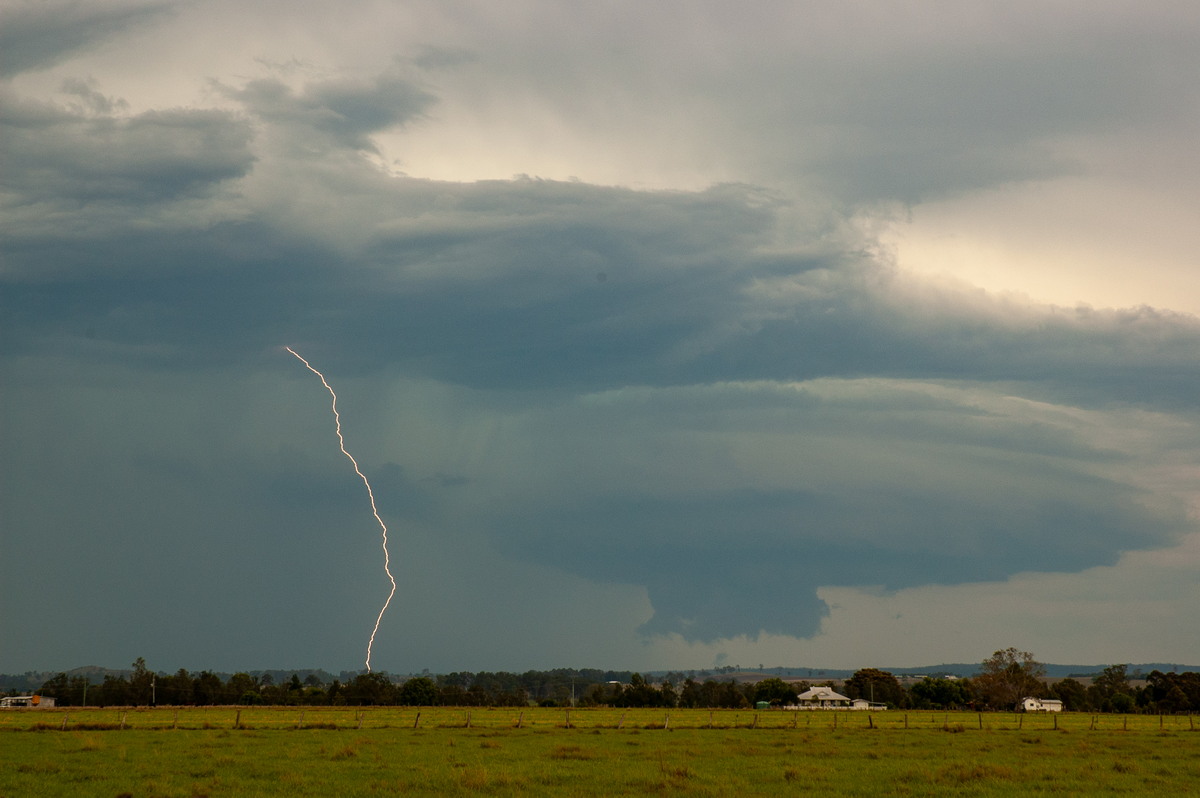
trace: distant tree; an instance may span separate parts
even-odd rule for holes
[[[210,671],[204,670],[193,681],[193,695],[195,703],[202,705],[213,705],[221,702],[224,686],[219,677]]]
[[[226,684],[223,693],[233,697],[237,704],[255,705],[263,703],[263,698],[259,690],[259,681],[247,673],[241,672],[232,675]]]
[[[1095,679],[1087,692],[1094,708],[1107,712],[1131,712],[1135,706],[1134,691],[1130,685],[1125,664],[1107,666]]]
[[[699,684],[692,678],[688,677],[684,681],[680,690],[678,705],[683,708],[696,708],[701,706],[701,697]]]
[[[65,672],[61,672],[44,682],[36,692],[41,695],[55,698],[58,705],[63,706],[70,706],[78,702],[71,701],[69,678]]]
[[[922,709],[953,709],[960,708],[969,703],[971,697],[968,685],[961,679],[927,678],[914,683],[909,691],[910,701],[914,707]]]
[[[1045,687],[1041,680],[1045,673],[1045,667],[1035,660],[1030,652],[1019,651],[1013,646],[996,652],[982,663],[981,672],[972,682],[979,696],[986,705],[995,709],[1013,709],[1023,697],[1031,696],[1040,697],[1045,693]]]
[[[659,690],[661,697],[660,705],[664,707],[673,707],[677,706],[679,698],[678,694],[672,682],[668,680],[663,682]]]
[[[409,679],[400,687],[398,695],[398,702],[403,705],[412,706],[432,706],[437,704],[439,697],[439,691],[434,681],[430,677],[422,676]]]
[[[895,706],[903,706],[906,699],[905,691],[894,675],[889,672],[873,668],[865,668],[858,671],[843,684],[843,691],[848,698],[862,698]]]
[[[95,690],[96,697],[95,701],[96,705],[103,706],[115,705],[120,706],[126,706],[134,704],[129,682],[125,677],[111,674],[106,674],[102,683]]]
[[[148,705],[156,700],[156,694],[155,675],[147,667],[144,658],[138,657],[132,664],[133,671],[129,679],[130,689],[130,703],[141,705]]]
[[[1097,687],[1106,698],[1117,694],[1132,693],[1129,684],[1129,679],[1127,673],[1127,665],[1122,664],[1105,667],[1100,675],[1093,679],[1093,686]]]
[[[791,704],[795,703],[798,692],[794,685],[789,684],[777,677],[772,677],[758,682],[754,689],[754,698],[756,702],[765,701],[775,706]]]
[[[1050,686],[1049,691],[1052,697],[1062,701],[1064,709],[1068,711],[1088,711],[1091,707],[1087,689],[1075,679],[1067,678],[1057,682]]]
[[[1200,673],[1195,672],[1173,673],[1164,673],[1154,669],[1147,677],[1147,684],[1143,697],[1148,708],[1171,713],[1179,712],[1200,711]]]

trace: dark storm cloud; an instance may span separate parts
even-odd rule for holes
[[[805,255],[763,254],[755,244],[770,235],[778,210],[749,189],[729,185],[698,193],[650,193],[539,181],[462,185],[395,179],[387,186],[365,173],[356,202],[364,209],[337,228],[337,239],[267,216],[163,234],[102,228],[74,240],[15,233],[6,260],[13,272],[37,274],[38,263],[53,264],[49,271],[81,269],[53,299],[80,325],[131,347],[154,341],[192,349],[257,350],[272,336],[298,335],[356,353],[346,367],[371,370],[390,362],[431,377],[477,388],[601,390],[630,384],[675,385],[728,380],[796,380],[827,376],[973,380],[1030,384],[1035,395],[1089,404],[1119,401],[1174,407],[1200,388],[1192,364],[1200,327],[1192,318],[1148,309],[1105,311],[1027,307],[956,289],[934,290],[912,283],[853,249],[828,246]],[[206,162],[162,160],[149,186],[192,186],[198,173],[217,179],[245,165],[241,156]],[[39,306],[40,288],[8,292],[14,311]],[[86,325],[75,315],[78,305],[61,299],[78,291],[90,307]],[[46,306],[30,325],[55,326],[57,312]]]
[[[0,77],[8,77],[20,72],[51,66],[72,54],[116,34],[126,32],[133,26],[158,19],[171,12],[171,3],[160,2],[116,3],[102,4],[79,2],[34,2],[19,0],[0,11]]]
[[[706,641],[759,632],[803,636],[815,634],[824,610],[815,588],[832,584],[877,585],[887,589],[996,580],[1024,571],[1073,571],[1114,562],[1118,552],[1173,541],[1188,525],[1181,509],[1154,505],[1146,492],[1095,474],[1097,467],[1120,465],[1120,455],[1090,447],[1075,432],[965,404],[928,400],[916,386],[900,390],[884,383],[857,389],[869,402],[765,384],[615,393],[607,402],[564,418],[587,423],[633,448],[617,454],[589,434],[553,425],[542,434],[603,464],[608,458],[638,461],[641,476],[617,492],[610,483],[576,477],[565,490],[546,489],[532,513],[526,508],[492,507],[494,534],[504,550],[594,577],[645,585],[656,612],[643,631]],[[755,455],[731,456],[738,439],[773,438],[772,473],[797,487],[765,489],[742,461]],[[685,450],[698,434],[713,443],[679,462],[661,453]],[[559,450],[547,442],[543,456],[554,461]]]
[[[140,206],[183,198],[247,173],[254,158],[249,151],[250,131],[245,121],[223,111],[177,109],[147,112],[127,117],[93,114],[77,108],[10,97],[5,98],[6,111],[0,129],[5,141],[0,163],[5,175],[5,197],[10,204],[52,203],[60,211],[69,212],[67,233],[71,222],[87,215],[87,202],[115,202]],[[112,111],[113,101],[85,86],[75,84],[70,90],[106,112]]]
[[[262,79],[251,82],[239,89],[225,89],[226,93],[244,104],[262,119],[274,125],[311,130],[329,138],[334,145],[364,150],[374,150],[370,135],[408,122],[421,114],[435,98],[409,81],[385,73],[369,81],[331,81],[308,86],[299,94],[277,79]],[[311,147],[318,143],[309,139],[304,144]]]
[[[1132,456],[1106,448],[1086,422],[1047,420],[1039,402],[1193,412],[1200,330],[1196,319],[1151,309],[1100,311],[1034,306],[960,288],[941,288],[899,275],[831,201],[801,206],[750,185],[720,185],[701,191],[650,191],[531,179],[461,183],[387,176],[358,155],[376,149],[372,135],[419,119],[434,97],[391,72],[373,79],[290,86],[272,77],[221,90],[243,111],[164,110],[119,117],[120,105],[88,81],[68,83],[65,105],[14,97],[5,130],[2,324],[5,371],[23,375],[8,393],[4,477],[23,554],[45,541],[66,552],[74,532],[87,531],[83,554],[62,571],[101,595],[110,577],[88,569],[111,546],[122,575],[153,574],[120,599],[121,618],[155,593],[199,602],[208,592],[195,582],[173,592],[172,581],[194,567],[229,584],[214,610],[244,619],[239,634],[258,636],[254,597],[300,641],[312,618],[334,627],[337,614],[306,593],[301,613],[287,614],[298,583],[336,583],[340,599],[371,612],[369,592],[356,587],[349,518],[364,516],[359,486],[327,462],[307,459],[294,442],[329,426],[327,396],[262,353],[285,343],[320,352],[335,383],[359,388],[361,428],[426,435],[426,452],[384,445],[366,468],[381,490],[384,514],[418,525],[449,552],[472,547],[601,582],[644,586],[654,607],[643,632],[704,641],[763,632],[811,636],[826,610],[814,591],[822,585],[910,586],[1001,579],[1016,572],[1074,570],[1113,562],[1122,551],[1170,544],[1185,525],[1176,508],[1134,486]],[[996,181],[1046,166],[1027,157],[1037,136],[1013,134],[1014,148],[991,147],[998,167],[972,165],[969,147],[949,156],[963,183]],[[472,441],[463,420],[403,419],[393,404],[432,385],[440,395],[419,408],[432,417],[459,401],[488,433]],[[284,394],[313,411],[292,429],[282,422]],[[923,193],[915,166],[883,194]],[[36,605],[36,575],[22,576],[22,609]],[[442,463],[435,455],[453,444],[481,454]],[[870,160],[884,139],[877,131],[859,150]],[[168,627],[175,605],[163,601],[153,618]],[[896,154],[911,154],[921,135],[908,131]],[[902,103],[883,119],[921,119]],[[193,634],[174,625],[168,639],[182,645]],[[955,91],[970,96],[980,72]],[[987,126],[962,111],[961,124]]]

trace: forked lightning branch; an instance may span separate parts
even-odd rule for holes
[[[373,645],[383,616],[389,606],[397,587],[394,577],[390,570],[390,557],[388,547],[388,529],[378,511],[373,490],[369,480],[361,470],[357,461],[346,448],[337,407],[337,394],[321,372],[315,368],[303,357],[290,347],[283,347],[302,362],[304,366],[319,378],[332,397],[331,407],[335,421],[335,429],[341,452],[350,460],[356,473],[366,488],[372,513],[381,528],[382,546],[384,557],[384,570],[390,583],[390,591],[378,614],[368,642],[365,662],[367,670],[371,672],[371,658]]]

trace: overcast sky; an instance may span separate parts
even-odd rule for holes
[[[327,391],[284,347],[303,354],[337,391],[346,445],[374,486],[399,588],[375,640],[372,667],[395,672],[551,668],[859,667],[977,661],[1010,644],[1057,663],[1200,662],[1194,615],[1200,603],[1200,224],[1200,14],[1194,2],[668,2],[529,0],[15,2],[0,15],[0,672],[146,662],[154,669],[359,668],[387,587],[380,536],[362,483],[339,450]]]

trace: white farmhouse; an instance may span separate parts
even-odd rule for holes
[[[1027,697],[1021,700],[1020,707],[1023,712],[1059,712],[1063,711],[1063,705],[1061,700],[1053,699],[1042,699],[1031,697]]]
[[[798,696],[796,708],[801,709],[849,709],[851,705],[851,699],[834,691],[828,687],[818,686],[808,690]]]

